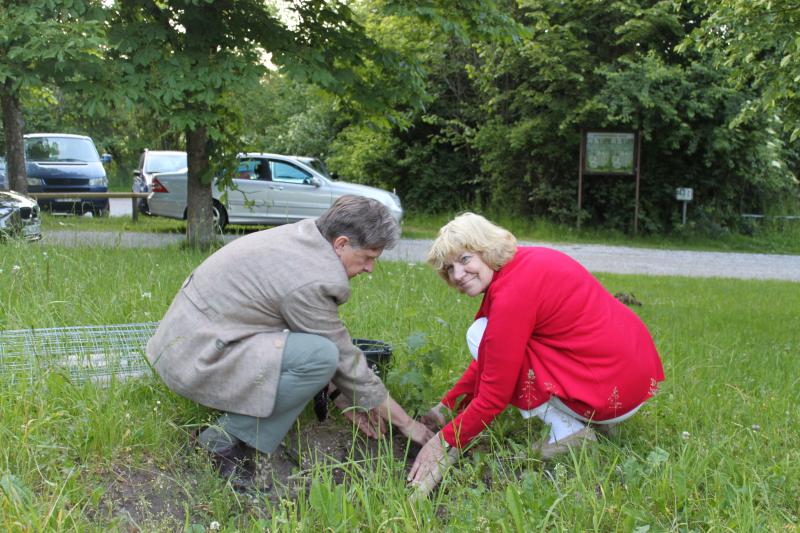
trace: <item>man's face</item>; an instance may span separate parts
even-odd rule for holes
[[[345,268],[348,278],[350,279],[364,272],[371,273],[374,267],[375,261],[382,254],[382,249],[354,248],[347,237],[341,236],[334,239],[334,250]]]

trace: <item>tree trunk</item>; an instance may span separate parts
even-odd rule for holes
[[[205,127],[199,126],[187,131],[187,153],[188,165],[187,188],[187,241],[189,246],[201,249],[210,249],[215,243],[212,194],[210,181],[203,183],[209,167],[208,156],[208,134]]]
[[[24,122],[18,94],[12,86],[11,80],[7,79],[4,84],[0,86],[0,102],[2,106],[2,115],[6,152],[6,173],[8,180],[9,188],[24,194],[27,193],[27,176],[24,155]]]

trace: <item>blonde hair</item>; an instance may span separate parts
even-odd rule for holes
[[[456,256],[466,251],[480,254],[483,261],[491,268],[496,271],[512,259],[516,251],[516,238],[507,230],[492,223],[482,216],[470,212],[466,212],[456,217],[440,229],[437,237],[428,253],[427,261],[439,274],[446,281],[450,284],[447,268]]]

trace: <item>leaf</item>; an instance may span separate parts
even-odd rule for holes
[[[12,474],[4,474],[0,480],[0,488],[9,500],[14,506],[25,505],[29,505],[32,500],[32,492],[22,481]]]
[[[406,342],[409,349],[413,352],[418,350],[424,346],[427,342],[425,333],[419,332],[414,332],[407,338]]]
[[[523,508],[518,491],[513,486],[509,485],[506,489],[505,494],[506,505],[510,513],[516,529],[520,533],[526,531],[523,516]]]
[[[659,447],[657,447],[647,455],[647,460],[648,464],[654,467],[659,465],[668,461],[669,457],[669,452],[664,450]]]

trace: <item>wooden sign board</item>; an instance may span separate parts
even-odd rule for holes
[[[636,174],[637,132],[585,131],[582,140],[584,145],[583,174],[612,175],[625,175],[632,176]]]

